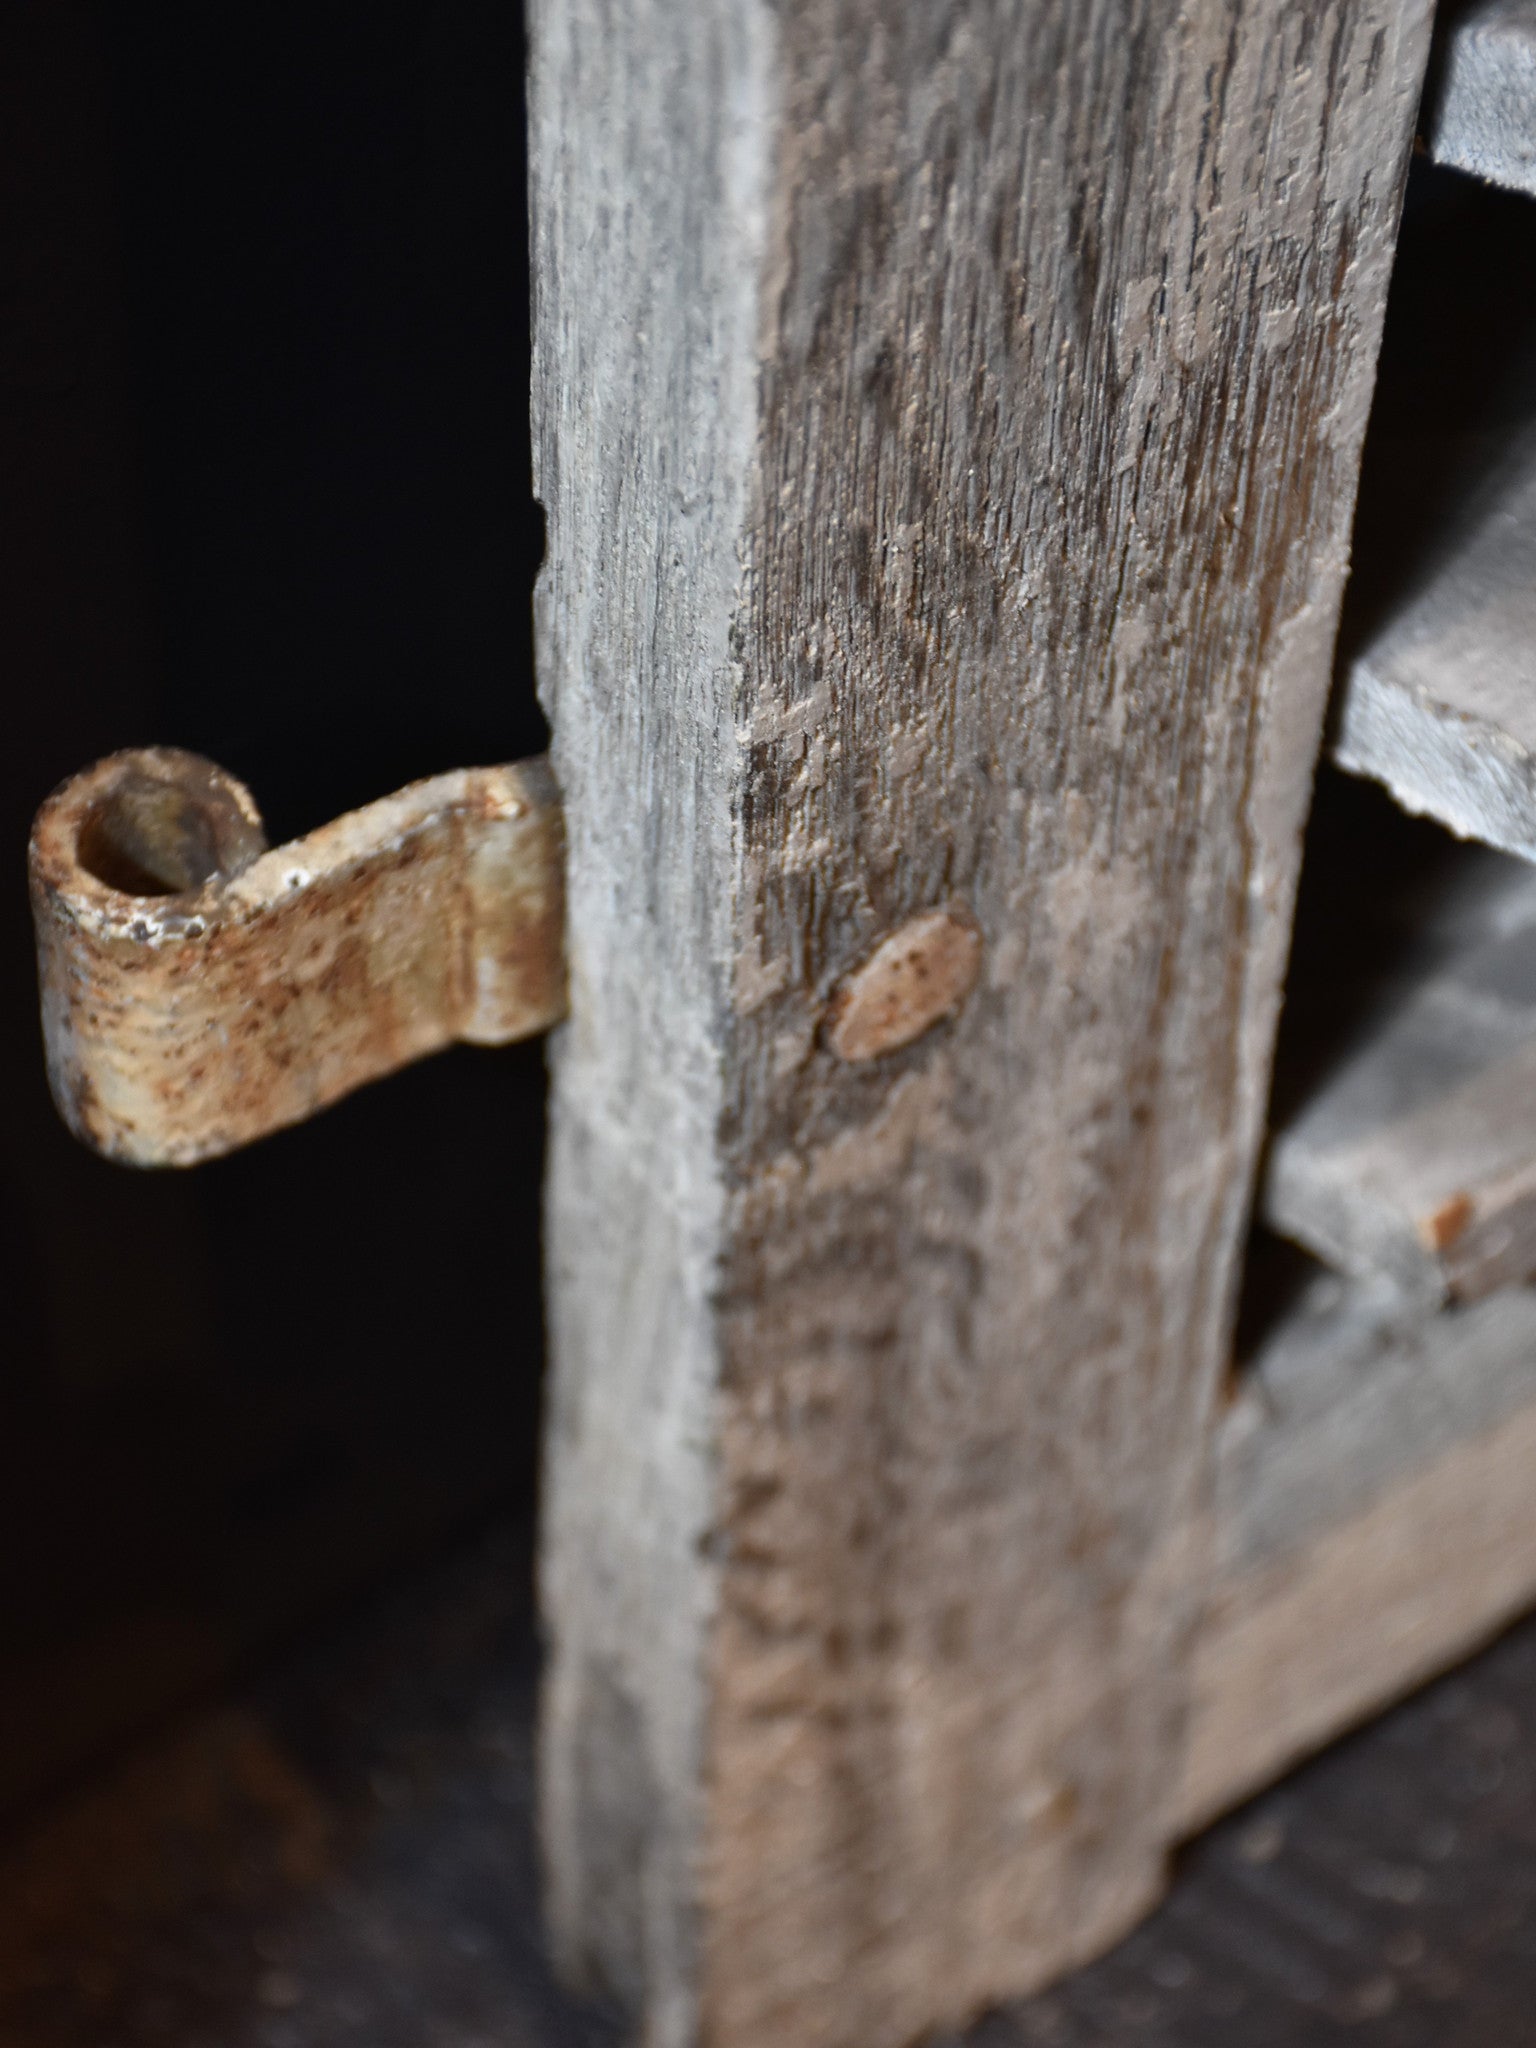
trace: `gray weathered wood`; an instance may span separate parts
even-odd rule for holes
[[[1462,870],[1405,956],[1401,953],[1364,1003],[1351,1004],[1302,1100],[1274,1132],[1260,1205],[1269,1224],[1346,1273],[1387,1278],[1418,1299],[1473,1298],[1536,1272],[1536,872],[1524,863],[1479,848],[1461,854]]]
[[[1440,535],[1428,561],[1418,561],[1343,678],[1334,753],[1341,766],[1381,781],[1408,810],[1436,818],[1457,833],[1536,860],[1536,418],[1528,418],[1512,437],[1507,430],[1469,443],[1459,476],[1442,508]]]
[[[1211,1506],[1211,1590],[1192,1670],[1190,1735],[1178,1805],[1186,1827],[1201,1824],[1304,1754],[1476,1647],[1536,1598],[1536,1518],[1529,1512],[1536,1467],[1536,1292],[1510,1288],[1475,1306],[1426,1315],[1382,1283],[1364,1286],[1323,1274],[1302,1292],[1255,1359],[1223,1427]]]
[[[571,1020],[557,1043],[550,1232],[555,1382],[547,1464],[545,1817],[554,1919],[569,1963],[645,2007],[650,2041],[881,2048],[1036,1982],[1109,1942],[1158,1892],[1179,1765],[1196,1528],[1394,228],[1428,31],[1425,5],[1373,0],[766,5],[763,0],[538,0],[532,23],[538,485],[550,517],[538,647],[569,827]]]
[[[1482,0],[1454,15],[1447,32],[1439,87],[1426,114],[1427,143],[1436,160],[1513,189],[1536,193],[1536,0]]]

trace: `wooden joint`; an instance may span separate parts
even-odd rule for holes
[[[222,1154],[311,1115],[356,1088],[455,1041],[501,1045],[551,1026],[564,1012],[562,812],[546,761],[456,771],[421,781],[270,851],[250,792],[217,765],[179,749],[151,748],[117,753],[66,782],[40,808],[28,852],[49,1079],[55,1101],[73,1133],[102,1154],[135,1165],[185,1165]]]

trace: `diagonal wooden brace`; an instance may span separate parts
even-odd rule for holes
[[[225,1153],[308,1116],[367,1082],[455,1041],[500,1045],[545,1030],[564,1013],[562,816],[546,761],[450,772],[412,785],[271,851],[246,788],[214,763],[172,748],[119,752],[64,783],[34,821],[29,857],[49,1080],[58,1108],[74,1133],[98,1152],[132,1165],[187,1165]]]

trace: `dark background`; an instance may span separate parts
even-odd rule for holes
[[[94,1159],[68,1139],[46,1096],[36,1018],[23,854],[30,813],[54,783],[113,748],[159,741],[205,751],[251,785],[275,842],[417,776],[537,750],[545,739],[530,680],[529,596],[541,541],[530,485],[521,10],[503,0],[287,6],[10,0],[0,17],[0,650],[6,725],[0,756],[0,1347],[0,1809],[38,1794],[172,1700],[195,1695],[389,1568],[531,1492],[541,1340],[537,1233],[543,1090],[541,1048],[449,1053],[247,1153],[186,1175],[137,1175]]]

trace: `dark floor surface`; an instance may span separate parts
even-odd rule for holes
[[[0,1860],[0,2048],[601,2048],[626,2038],[615,2018],[568,2002],[548,1974],[539,1939],[532,1815],[532,1721],[536,1674],[526,1535],[505,1527],[391,1592],[240,1696],[204,1712],[37,1813]],[[1167,1905],[1116,1953],[1047,1995],[986,2019],[965,2038],[972,2048],[1320,2048],[1339,2040],[1392,2048],[1517,2048],[1536,2041],[1536,1621],[1210,1832],[1187,1853]]]

